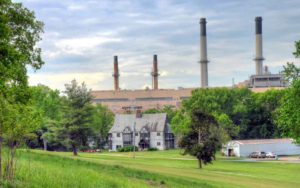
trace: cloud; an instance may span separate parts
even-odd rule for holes
[[[93,50],[98,46],[102,45],[106,43],[115,42],[120,42],[121,40],[120,38],[116,38],[100,36],[94,36],[90,37],[75,38],[67,39],[63,39],[56,42],[55,41],[55,46],[61,53],[68,54],[81,55]]]
[[[54,74],[46,74],[32,73],[30,74],[29,75],[29,82],[33,85],[43,84],[49,86],[49,87],[58,89],[62,91],[64,90],[64,85],[74,79],[78,81],[80,83],[85,82],[89,88],[101,89],[101,85],[106,85],[105,81],[106,81],[109,76],[108,74],[100,73],[74,73]]]
[[[121,89],[138,89],[151,85],[151,73],[153,53],[158,55],[158,66],[160,74],[159,85],[164,88],[191,87],[200,87],[200,67],[198,63],[200,57],[199,48],[199,17],[207,17],[207,26],[209,69],[209,86],[223,86],[231,85],[233,77],[237,83],[246,79],[256,71],[253,60],[255,54],[254,21],[255,16],[263,16],[264,64],[269,66],[272,72],[277,73],[287,61],[295,60],[292,54],[294,50],[294,41],[300,40],[300,23],[298,19],[300,15],[298,9],[300,2],[293,0],[282,1],[279,6],[276,0],[263,1],[255,0],[248,0],[242,1],[236,0],[228,1],[202,0],[181,1],[173,0],[136,1],[82,0],[49,1],[25,0],[24,4],[30,9],[35,11],[37,18],[45,22],[45,32],[43,36],[43,41],[39,44],[43,51],[43,57],[46,62],[45,66],[37,73],[30,72],[30,84],[34,85],[41,82],[54,88],[64,89],[64,84],[75,78],[85,82],[93,89],[113,89],[113,79],[111,75],[113,64],[113,56],[118,55],[121,75],[120,80]]]

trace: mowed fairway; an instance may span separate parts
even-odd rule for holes
[[[167,151],[145,152],[136,152],[136,156],[134,160],[131,153],[79,153],[79,156],[73,158],[72,153],[62,152],[48,152],[33,150],[29,152],[22,151],[18,164],[23,168],[18,172],[16,186],[19,187],[68,187],[72,188],[77,187],[268,187],[300,187],[300,163],[296,164],[280,162],[261,162],[257,163],[249,162],[237,162],[220,158],[212,165],[208,165],[201,169],[197,169],[197,161],[193,158],[189,156],[181,156],[179,150]]]

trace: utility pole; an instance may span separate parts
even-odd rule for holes
[[[127,111],[130,110],[130,112],[134,112],[135,116],[134,120],[133,121],[132,127],[133,131],[132,130],[133,135],[132,135],[133,137],[132,142],[133,140],[132,146],[133,144],[133,158],[135,159],[135,134],[136,120],[137,118],[141,118],[141,112],[142,106],[136,106],[133,105],[124,107],[121,108]]]

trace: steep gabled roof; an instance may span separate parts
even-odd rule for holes
[[[167,114],[165,113],[159,113],[157,114],[145,114],[140,118],[136,118],[136,114],[116,114],[113,126],[110,130],[109,133],[118,132],[123,132],[123,130],[127,127],[129,127],[132,131],[133,129],[133,125],[134,121],[136,122],[135,127],[135,131],[138,132],[144,127],[151,132],[164,132],[167,121]]]

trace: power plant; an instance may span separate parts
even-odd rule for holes
[[[182,100],[189,98],[195,88],[162,89],[159,89],[159,84],[158,79],[159,75],[158,66],[158,55],[153,55],[153,62],[151,74],[152,78],[152,89],[136,90],[132,90],[120,89],[119,84],[119,67],[118,56],[114,56],[113,70],[114,70],[113,76],[114,80],[114,90],[98,91],[92,91],[93,99],[93,104],[100,103],[106,106],[115,113],[122,113],[126,107],[134,105],[142,108],[142,110],[153,109],[161,109],[166,105],[177,108],[181,105]],[[249,80],[240,83],[235,87],[247,87],[255,92],[262,92],[270,88],[285,88],[287,85],[282,74],[272,74],[268,71],[268,67],[263,68],[263,48],[262,25],[262,17],[255,17],[255,48],[256,46],[255,55],[255,68],[256,70],[254,75],[250,76]],[[209,87],[208,80],[208,69],[207,48],[207,40],[206,19],[201,17],[200,22],[200,60],[201,88],[205,88]]]
[[[256,17],[255,20],[255,37],[256,41],[255,44],[256,50],[255,60],[254,58],[256,69],[256,75],[251,75],[249,81],[245,81],[246,85],[244,86],[251,88],[263,88],[274,87],[278,87],[282,88],[287,86],[287,84],[282,74],[271,74],[269,71],[267,66],[266,65],[263,72],[263,62],[264,58],[263,55],[263,51],[262,22],[262,17]]]

